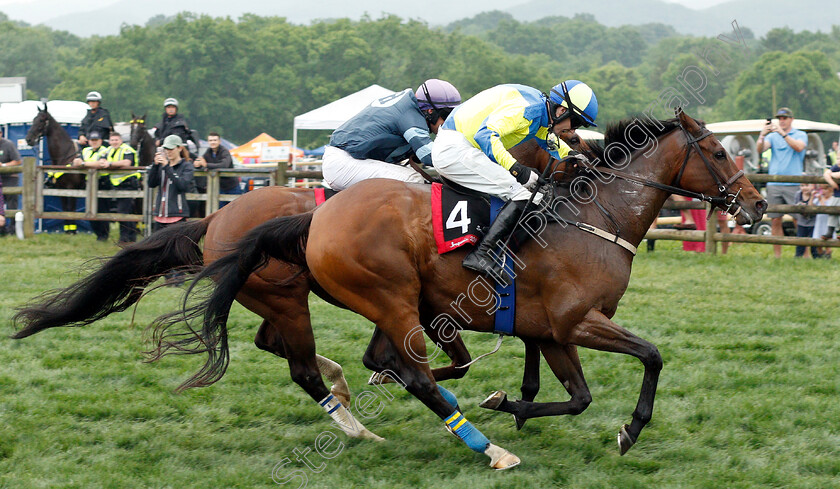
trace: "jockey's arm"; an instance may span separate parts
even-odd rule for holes
[[[475,140],[481,149],[490,159],[509,171],[517,161],[509,152],[502,141],[503,136],[520,135],[522,140],[528,133],[530,122],[519,114],[512,115],[494,112],[489,115],[484,125],[475,133]]]

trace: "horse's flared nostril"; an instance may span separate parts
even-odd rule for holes
[[[755,204],[755,207],[760,217],[764,214],[768,207],[768,204],[766,200],[761,200]]]

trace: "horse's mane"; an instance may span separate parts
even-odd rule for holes
[[[613,144],[619,145],[630,150],[636,146],[627,140],[628,133],[627,132],[628,127],[632,125],[642,130],[650,136],[657,138],[669,133],[680,126],[679,119],[675,118],[664,120],[653,120],[644,116],[635,116],[607,124],[603,143],[597,141],[587,140],[586,143],[589,147],[589,151],[587,155],[591,161],[597,162],[597,166],[602,166],[607,164],[605,156],[605,148]]]

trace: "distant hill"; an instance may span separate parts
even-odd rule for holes
[[[589,0],[585,2],[568,2],[556,0],[424,0],[408,2],[396,2],[392,0],[326,0],[303,2],[296,0],[183,0],[175,2],[168,0],[102,0],[93,4],[88,0],[68,4],[65,0],[41,0],[35,2],[8,5],[0,8],[12,18],[35,24],[41,22],[54,29],[65,30],[81,36],[117,34],[122,24],[145,24],[149,18],[159,15],[170,16],[183,11],[238,18],[244,13],[286,17],[290,22],[308,24],[311,20],[347,17],[357,20],[366,14],[377,19],[384,13],[392,13],[406,19],[421,19],[432,25],[445,25],[492,10],[501,10],[521,21],[533,21],[549,16],[572,17],[576,14],[591,14],[599,22],[607,26],[661,24],[669,25],[682,34],[711,36],[731,31],[731,22],[736,19],[740,25],[748,28],[758,37],[775,27],[789,27],[796,31],[807,30],[830,31],[833,23],[840,25],[840,3],[836,0],[804,0],[793,2],[782,0],[734,0],[709,8],[697,10],[660,0]],[[97,27],[91,32],[93,18]],[[68,14],[67,5],[74,5]],[[56,17],[47,17],[51,11]]]
[[[736,19],[740,26],[749,28],[759,38],[774,27],[789,27],[796,31],[804,30],[830,32],[833,24],[840,26],[840,3],[836,0],[801,0],[794,2],[783,0],[734,0],[701,10],[693,10],[678,4],[666,3],[659,0],[589,0],[585,2],[547,2],[543,0],[532,0],[527,3],[505,10],[519,20],[532,21],[555,15],[570,17],[579,13],[592,14],[599,23],[609,26],[636,25],[655,23],[670,25],[683,34],[714,36],[724,32],[731,32],[731,22]]]

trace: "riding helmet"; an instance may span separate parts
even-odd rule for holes
[[[100,101],[101,103],[102,98],[101,94],[97,91],[92,91],[88,93],[86,97],[86,101]]]
[[[593,90],[583,82],[576,80],[567,80],[552,88],[549,97],[549,116],[557,123],[567,118],[572,117],[573,127],[581,127],[598,126],[594,123],[598,113],[598,102]],[[558,118],[554,115],[558,106],[566,107],[568,111]]]

